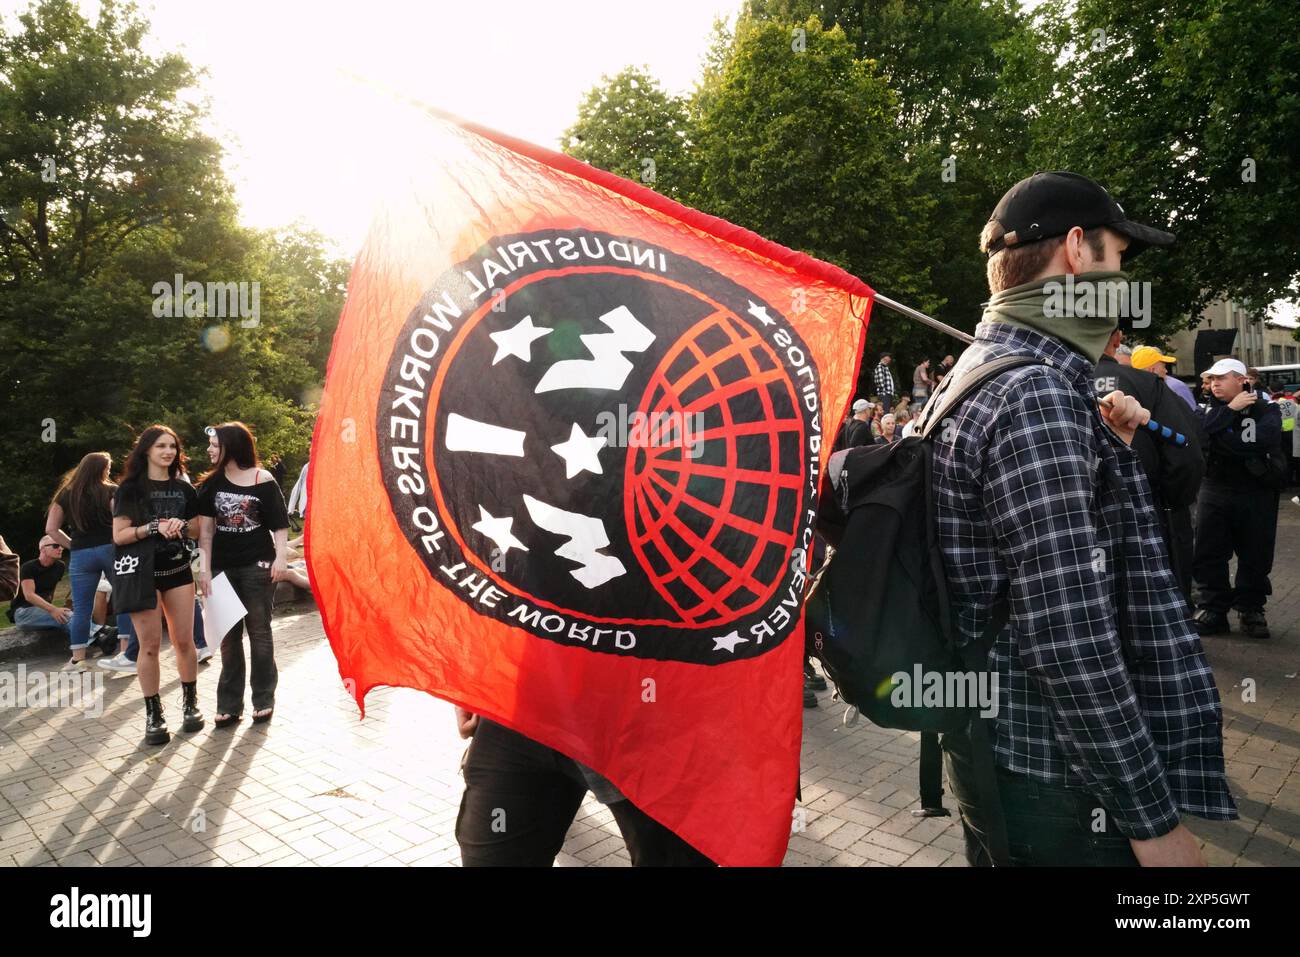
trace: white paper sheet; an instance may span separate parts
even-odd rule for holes
[[[247,610],[233,588],[225,572],[212,579],[211,592],[203,601],[203,609],[205,638],[209,646],[218,651],[226,634],[247,615]]]

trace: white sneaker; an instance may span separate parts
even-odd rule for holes
[[[210,646],[200,648],[196,648],[197,656],[197,662],[201,664],[212,658],[214,653]]]
[[[86,659],[80,660],[74,660],[67,661],[60,670],[64,672],[79,672],[87,670],[89,663]]]
[[[111,658],[103,658],[98,661],[98,667],[110,671],[133,674],[136,673],[137,668],[136,663],[127,658],[125,654],[123,653]]]

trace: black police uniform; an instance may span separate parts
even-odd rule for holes
[[[1117,389],[1137,399],[1149,412],[1153,420],[1184,435],[1188,441],[1183,447],[1159,438],[1140,428],[1134,436],[1132,447],[1147,477],[1159,513],[1172,569],[1190,608],[1192,601],[1192,568],[1194,540],[1190,508],[1196,500],[1205,469],[1197,419],[1185,402],[1154,373],[1123,365],[1105,354],[1096,365],[1094,387],[1099,398]]]
[[[1227,630],[1221,621],[1231,607],[1241,612],[1243,630],[1263,637],[1268,634],[1261,615],[1271,588],[1269,579],[1274,553],[1280,484],[1274,459],[1282,437],[1280,409],[1262,396],[1242,411],[1233,411],[1225,401],[1212,397],[1197,410],[1207,457],[1207,469],[1198,504],[1193,572],[1198,591],[1198,628],[1204,633]],[[1235,586],[1229,584],[1228,565],[1234,552],[1239,560]]]

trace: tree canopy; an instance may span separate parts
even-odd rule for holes
[[[132,6],[104,0],[96,23],[89,22],[71,0],[42,0],[19,17],[19,29],[0,36],[0,293],[0,397],[7,414],[0,421],[0,511],[4,533],[14,546],[30,553],[58,476],[90,451],[109,450],[118,469],[137,431],[158,420],[173,425],[189,449],[194,477],[206,469],[204,426],[235,418],[253,426],[264,458],[277,453],[293,466],[305,458],[330,339],[343,302],[347,265],[330,257],[320,236],[298,226],[268,233],[242,227],[221,165],[222,147],[202,131],[196,72],[178,56],[152,57],[141,48],[148,27]],[[232,316],[223,309],[189,308],[158,291],[177,284],[214,284],[248,293],[257,311]]]
[[[647,149],[619,121],[645,131],[665,107],[673,112],[671,148],[660,147],[676,177],[661,191],[790,246],[842,265],[885,293],[960,328],[973,329],[988,293],[978,235],[1000,196],[1018,180],[1042,169],[1072,169],[1103,183],[1134,218],[1178,233],[1177,246],[1134,260],[1133,276],[1153,281],[1152,343],[1196,322],[1205,303],[1226,296],[1260,310],[1277,298],[1296,300],[1300,260],[1300,77],[1297,45],[1295,0],[1267,4],[1252,0],[1052,0],[1027,13],[1013,0],[748,0],[733,29],[717,26],[694,92],[681,98],[666,94],[645,70],[604,80],[585,101],[604,104],[603,114],[584,108],[571,132],[574,154],[618,173],[632,168],[622,159]],[[901,355],[900,368],[956,347],[948,337],[876,309],[867,343],[868,362],[886,347]]]

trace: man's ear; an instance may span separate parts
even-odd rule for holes
[[[1066,268],[1066,272],[1077,275],[1087,270],[1086,256],[1084,238],[1084,230],[1080,227],[1076,226],[1071,228],[1066,235],[1063,247]]]

